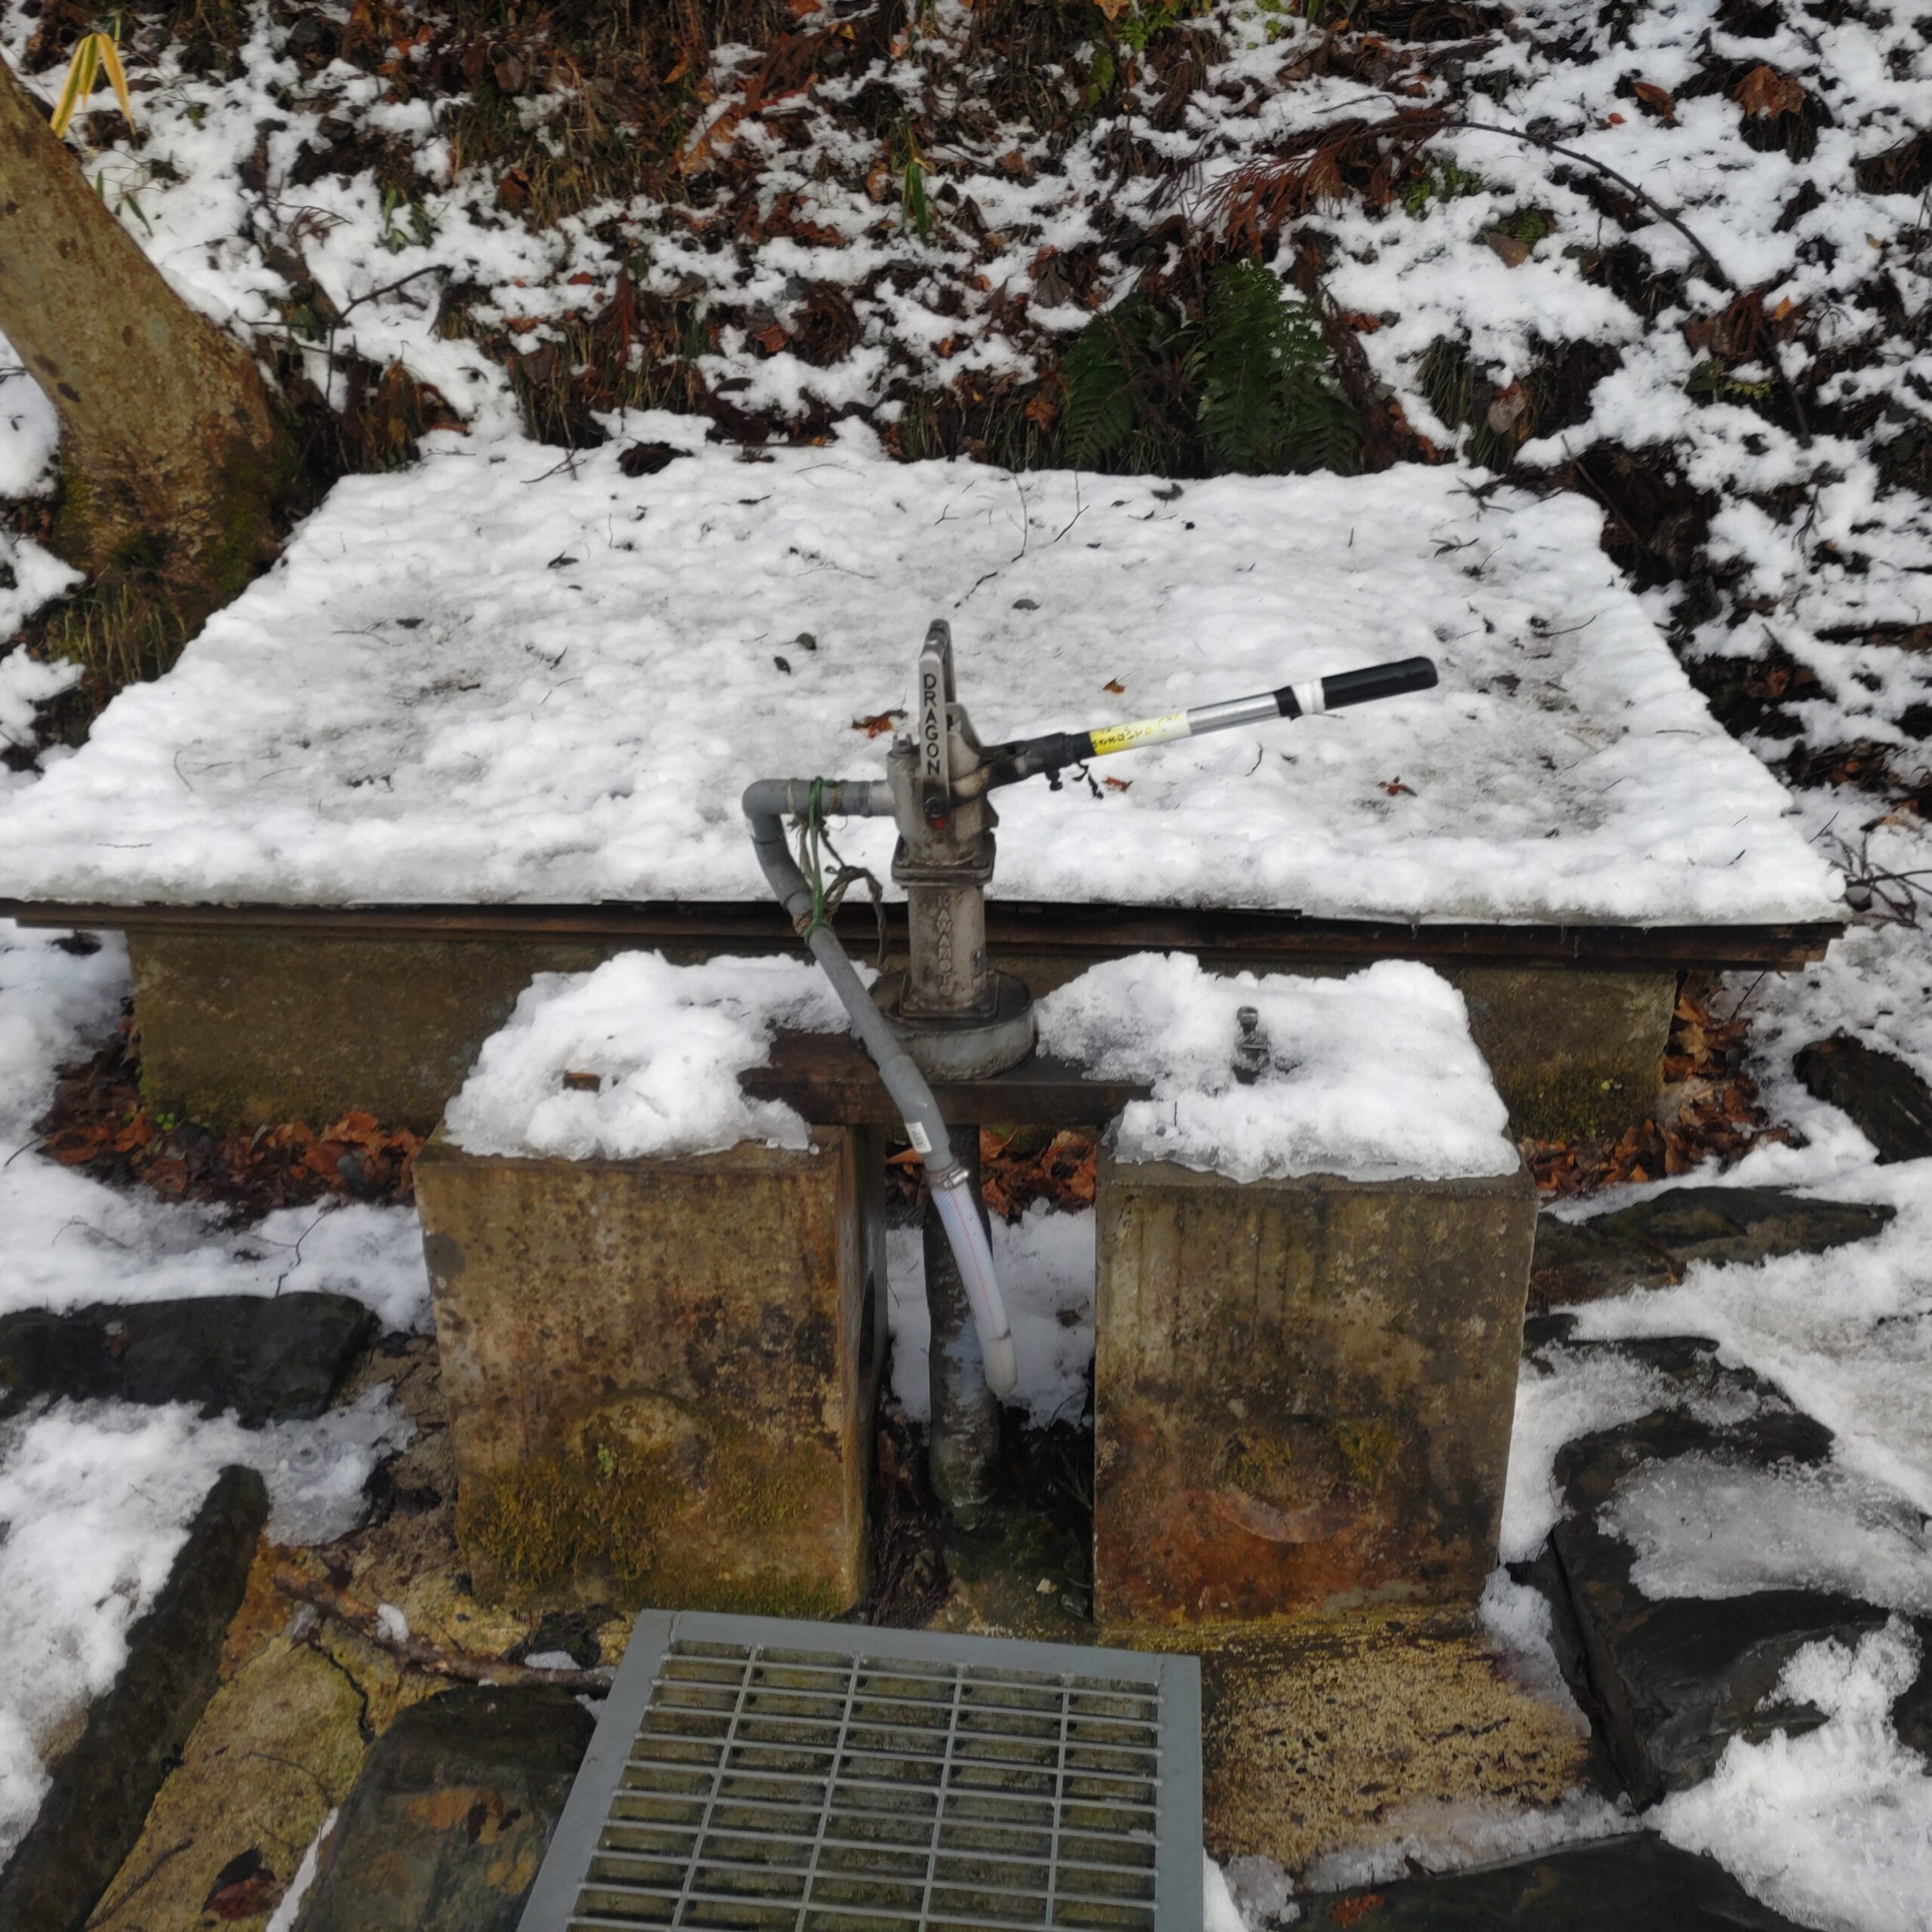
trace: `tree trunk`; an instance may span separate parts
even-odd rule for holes
[[[288,478],[288,447],[251,354],[176,294],[91,185],[75,158],[53,134],[39,106],[0,57],[0,328],[52,401],[60,420],[63,495],[54,541],[71,561],[102,578],[140,586],[165,605],[183,634],[247,583],[272,549],[271,505]]]

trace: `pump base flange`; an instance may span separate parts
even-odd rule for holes
[[[872,990],[875,1002],[921,1072],[930,1080],[958,1081],[988,1078],[1017,1066],[1030,1057],[1035,1048],[1035,1034],[1032,994],[1023,982],[1010,974],[996,971],[988,975],[996,995],[992,1012],[953,1017],[922,1014],[906,1016],[900,1010],[906,976],[896,973],[880,980]]]

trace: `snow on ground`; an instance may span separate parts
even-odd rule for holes
[[[1432,969],[1413,961],[1383,961],[1342,978],[1208,973],[1192,955],[1142,953],[1097,964],[1041,999],[1036,1010],[1041,1049],[1097,1077],[1148,1080],[1152,1097],[1128,1104],[1108,1139],[1123,1161],[1170,1161],[1241,1182],[1316,1174],[1362,1180],[1463,1178],[1515,1173],[1521,1158],[1507,1134],[1507,1112],[1471,1035],[1463,996]]]
[[[1932,1921],[1932,1782],[1922,1757],[1901,1747],[1888,1718],[1892,1703],[1912,1683],[1921,1663],[1921,1644],[1911,1627],[1897,1617],[1850,1649],[1835,1640],[1807,1646],[1786,1664],[1770,1700],[1807,1703],[1827,1714],[1823,1726],[1794,1738],[1780,1730],[1756,1744],[1734,1738],[1709,1781],[1664,1801],[1653,1821],[1672,1843],[1718,1857],[1755,1897],[1804,1924],[1859,1932],[1922,1932]]]
[[[388,1329],[426,1329],[429,1297],[415,1217],[407,1211],[354,1202],[336,1208],[281,1209],[243,1230],[229,1229],[213,1210],[111,1188],[35,1153],[32,1121],[49,1102],[56,1066],[85,1056],[115,1022],[128,988],[125,946],[113,935],[85,954],[68,950],[66,936],[0,923],[0,1311],[224,1294],[274,1294],[285,1288],[343,1293],[368,1303]]]
[[[8,1527],[0,1547],[0,1654],[8,1666],[0,1680],[0,1864],[32,1820],[48,1784],[41,1754],[114,1679],[127,1655],[127,1632],[163,1586],[194,1516],[222,1466],[241,1463],[260,1469],[271,1491],[269,1537],[281,1543],[324,1542],[353,1527],[363,1512],[362,1487],[379,1460],[407,1444],[411,1427],[380,1392],[313,1422],[243,1430],[229,1419],[202,1421],[191,1407],[63,1403],[0,1426],[0,1518]]]
[[[1035,1202],[1014,1223],[995,1217],[991,1223],[991,1247],[1013,1332],[1019,1380],[1010,1400],[1035,1426],[1080,1423],[1088,1407],[1088,1377],[1094,1360],[1094,1224],[1092,1212],[1060,1213]],[[890,1229],[888,1237],[888,1317],[892,1343],[893,1392],[913,1422],[922,1424],[930,1417],[930,1313],[925,1300],[922,1231],[913,1227]]]
[[[379,1395],[309,1422],[246,1431],[229,1417],[202,1420],[190,1408],[61,1404],[0,1423],[0,1863],[33,1819],[48,1781],[42,1757],[112,1679],[125,1654],[126,1629],[152,1603],[206,1491],[224,1463],[244,1462],[262,1470],[272,1497],[270,1535],[289,1543],[325,1540],[351,1527],[361,1514],[362,1486],[378,1461],[405,1442],[409,1425]],[[358,1204],[334,1211],[286,1210],[235,1233],[205,1210],[113,1189],[35,1153],[31,1124],[51,1097],[54,1069],[112,1030],[128,989],[125,948],[113,937],[94,945],[0,921],[0,1311],[218,1294],[275,1294],[285,1287],[348,1293],[368,1303],[388,1328],[426,1326],[429,1297],[414,1214]]]
[[[856,426],[827,448],[786,449],[753,466],[715,445],[633,480],[609,447],[566,466],[534,445],[441,446],[416,469],[343,481],[271,571],[211,621],[168,676],[116,697],[83,749],[0,809],[0,894],[61,901],[315,903],[764,897],[737,798],[755,777],[881,775],[884,746],[854,726],[904,704],[912,655],[931,616],[951,619],[963,695],[985,740],[1113,722],[1417,654],[1438,660],[1441,689],[1266,729],[1223,733],[1110,761],[1107,786],[1027,784],[1004,794],[997,892],[1011,898],[1274,906],[1340,917],[1688,924],[1826,919],[1837,911],[1834,875],[1795,832],[1782,789],[1713,721],[1641,606],[1596,545],[1601,512],[1578,497],[1472,496],[1464,473],[1413,466],[1362,478],[1226,478],[1187,485],[949,463],[891,466]],[[843,836],[850,856],[885,872],[892,829],[866,821]],[[632,421],[637,434],[691,446],[703,426],[663,415]]]

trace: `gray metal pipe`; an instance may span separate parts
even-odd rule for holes
[[[1004,1396],[1017,1384],[1017,1364],[1011,1334],[968,1168],[957,1158],[931,1087],[872,999],[829,924],[810,928],[813,895],[786,837],[783,819],[807,811],[814,780],[766,780],[748,786],[742,799],[755,854],[768,882],[829,980],[875,1064],[925,1168],[929,1189],[953,1251],[973,1310],[989,1387]],[[820,786],[820,806],[829,816],[892,817],[895,806],[886,783],[860,780],[825,783]]]

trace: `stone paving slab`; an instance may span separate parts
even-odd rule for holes
[[[1497,1868],[1442,1877],[1415,1878],[1327,1897],[1297,1899],[1302,1912],[1296,1925],[1312,1932],[1493,1932],[1506,1927],[1512,1932],[1796,1932],[1791,1922],[1755,1901],[1713,1859],[1677,1850],[1652,1835],[1643,1833],[1587,1845]]]
[[[362,1303],[338,1294],[296,1292],[272,1297],[234,1295],[88,1306],[61,1313],[35,1309],[0,1317],[0,1418],[40,1396],[151,1404],[192,1403],[209,1415],[235,1409],[245,1426],[321,1416],[375,1329],[374,1317]]]
[[[405,1711],[377,1742],[318,1859],[315,1879],[297,1918],[297,1932],[512,1932],[595,1726],[590,1715],[568,1693],[544,1687],[512,1690],[463,1685]]]

